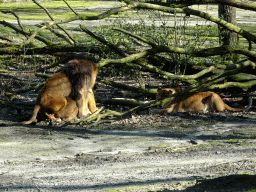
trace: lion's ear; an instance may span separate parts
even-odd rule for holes
[[[157,90],[158,91],[162,90],[162,88],[160,87],[158,87]]]

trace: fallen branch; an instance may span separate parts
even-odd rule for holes
[[[149,9],[156,10],[168,13],[176,14],[177,13],[182,13],[188,15],[194,15],[207,20],[210,21],[211,21],[225,28],[242,36],[248,40],[253,41],[255,44],[256,42],[256,36],[249,32],[240,28],[240,27],[234,25],[225,21],[225,20],[215,17],[214,17],[207,13],[201,11],[195,10],[192,9],[187,7],[181,8],[173,8],[159,5],[153,4],[148,3],[134,2],[130,0],[121,0],[123,1],[132,9]],[[249,6],[254,10],[256,10],[256,7],[252,6]],[[232,6],[235,1],[232,1]]]
[[[117,117],[116,118],[110,119],[106,119],[100,120],[100,119],[93,123],[92,126],[96,126],[100,124],[107,123],[111,123],[125,118],[133,113],[134,113],[138,111],[143,110],[147,108],[155,106],[160,104],[160,102],[158,101],[152,101],[148,103],[146,103],[144,104],[131,109],[125,112],[121,113],[117,112],[118,113],[113,113],[113,111],[111,111],[102,116],[103,117],[109,116],[109,114],[113,114]]]
[[[95,34],[82,25],[79,25],[82,30],[89,35],[95,39],[99,41],[105,45],[107,45],[110,49],[115,51],[118,54],[125,57],[126,56],[128,56],[128,54],[123,51],[116,46],[108,42],[107,40],[100,37]]]
[[[150,101],[138,101],[134,99],[120,98],[105,99],[97,98],[96,101],[98,103],[105,104],[114,105],[118,105],[125,106],[134,107],[142,105]],[[154,95],[155,97],[155,94]]]
[[[24,28],[20,21],[20,19],[17,14],[12,11],[8,10],[9,11],[1,11],[1,12],[6,14],[9,13],[10,13],[16,17],[19,27],[20,25],[21,30],[24,30]]]
[[[65,126],[69,125],[70,124],[80,124],[80,125],[84,122],[89,122],[94,120],[97,115],[98,117],[98,113],[99,115],[100,113],[104,108],[105,107],[102,107],[99,109],[94,113],[89,115],[89,116],[79,119],[75,118],[75,119],[71,121],[66,123]]]
[[[119,88],[130,91],[138,93],[149,94],[150,96],[154,96],[156,94],[157,90],[155,89],[151,89],[147,90],[149,89],[139,88],[135,87],[123,84],[124,83],[119,83],[111,81],[105,80],[98,78],[96,80],[101,83],[103,83],[107,85],[110,85],[114,87]]]
[[[16,32],[21,34],[25,36],[25,37],[29,37],[30,33],[18,28],[10,23],[5,21],[0,21],[0,25],[1,23],[2,25],[10,28],[16,31]],[[47,45],[53,45],[54,43],[43,37],[36,34],[35,33],[34,38],[42,42]],[[14,51],[12,50],[7,50],[11,53]],[[29,44],[29,43],[30,42],[26,43]],[[1,54],[1,50],[0,52]]]

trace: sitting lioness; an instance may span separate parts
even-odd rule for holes
[[[78,108],[75,101],[73,100],[69,97],[67,97],[63,99],[63,97],[60,97],[59,100],[56,98],[50,101],[48,106],[44,107],[45,108],[40,108],[40,112],[42,115],[46,115],[49,119],[54,120],[60,120],[69,121],[76,117],[78,113]],[[42,114],[43,113],[45,114]]]
[[[38,113],[42,114],[43,112],[49,118],[53,120],[59,118],[65,120],[70,120],[77,116],[82,117],[90,113],[94,113],[97,109],[92,89],[93,89],[95,82],[98,70],[96,64],[92,62],[85,60],[78,60],[76,59],[69,62],[48,80],[38,95],[32,118],[28,121],[24,121],[23,124],[29,124],[35,121]]]
[[[182,98],[182,96],[171,101],[166,103],[163,108],[164,109],[158,109],[151,111],[154,113],[158,113],[183,112],[203,112],[210,111],[221,112],[225,110],[232,111],[243,111],[243,109],[233,108],[224,103],[220,96],[217,94],[213,92],[199,92],[197,93],[191,93],[191,95],[183,96]],[[168,97],[173,94],[181,90],[180,88],[167,88],[163,89],[158,87],[156,99],[161,100]],[[247,111],[250,107],[250,106],[246,108]]]

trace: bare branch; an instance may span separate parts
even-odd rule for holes
[[[6,14],[6,13],[10,13],[14,15],[16,17],[18,24],[23,31],[24,29],[24,27],[23,27],[17,14],[12,11],[8,10],[10,11],[0,11],[2,12]]]
[[[103,13],[97,16],[88,16],[82,15],[80,14],[74,17],[69,18],[58,21],[53,21],[48,23],[44,23],[43,26],[32,34],[29,39],[26,43],[28,43],[35,37],[37,33],[46,28],[49,26],[60,24],[67,23],[78,20],[98,20],[106,18],[112,15],[114,15],[120,12],[124,12],[125,11],[133,9],[130,7],[119,7],[121,8],[116,8],[110,9],[110,10]]]
[[[14,41],[2,35],[0,35],[0,39],[6,40],[7,41],[12,42]]]
[[[88,34],[92,37],[99,41],[105,45],[106,45],[111,49],[113,50],[118,54],[122,56],[127,56],[128,54],[124,52],[120,49],[114,45],[108,42],[107,40],[100,37],[95,34],[86,28],[82,25],[79,25],[82,30],[86,33]]]
[[[140,88],[135,87],[126,85],[124,84],[111,81],[105,80],[98,78],[97,79],[98,82],[113,86],[119,88],[135,92],[140,93],[148,94],[152,96],[155,96],[156,92],[156,89],[151,90]]]
[[[79,14],[70,6],[66,0],[63,0],[65,3],[74,14],[78,16]]]
[[[153,47],[157,46],[156,45],[156,44],[148,40],[137,35],[133,34],[126,30],[118,28],[113,28],[113,29],[124,33],[141,41],[147,44],[152,46]]]
[[[0,21],[0,25],[1,24],[10,28],[21,34],[25,36],[29,36],[31,34],[23,30],[16,27],[10,23],[5,21]],[[53,43],[45,38],[43,38],[43,37],[36,34],[34,34],[34,38],[35,38],[40,41],[46,44],[47,45],[53,45]]]
[[[67,31],[57,24],[56,25],[57,27],[65,33],[68,37],[68,38],[64,38],[66,41],[68,39],[68,41],[70,44],[74,44],[75,42],[75,41],[67,32]],[[46,12],[46,13],[53,22],[54,20],[52,16],[51,16],[48,10],[41,5],[35,0],[32,0],[33,2]],[[61,37],[60,34],[59,37]]]

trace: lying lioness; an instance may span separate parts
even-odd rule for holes
[[[182,98],[182,96],[171,101],[166,103],[163,108],[164,109],[158,109],[151,111],[154,113],[163,113],[168,112],[166,113],[175,112],[189,112],[187,111],[196,112],[201,112],[212,111],[221,112],[225,110],[232,111],[243,111],[244,109],[233,108],[224,103],[220,96],[217,94],[213,92],[200,92],[196,93],[191,93],[191,95],[183,96]],[[180,88],[167,88],[163,89],[158,87],[156,99],[161,100],[168,97],[173,94],[181,90]],[[249,106],[244,110],[247,110],[251,107]]]

